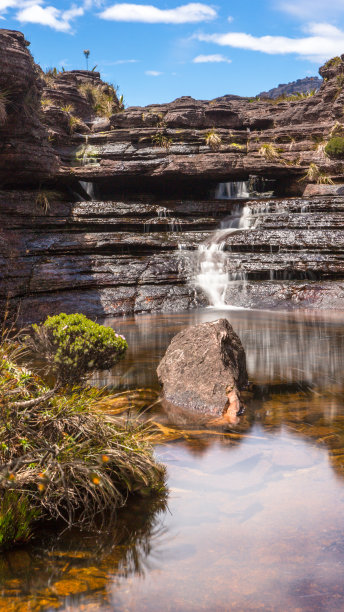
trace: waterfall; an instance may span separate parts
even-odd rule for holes
[[[225,244],[225,238],[231,233],[243,229],[250,228],[251,218],[250,206],[237,204],[233,207],[232,214],[221,223],[221,229],[215,232],[212,237],[211,242],[201,244],[198,249],[196,266],[197,270],[194,284],[202,289],[209,299],[210,306],[221,308],[226,307],[225,296],[229,280],[229,276],[226,268],[227,256],[224,250]]]
[[[245,199],[249,198],[249,181],[231,181],[233,182],[219,183],[216,188],[215,195],[215,199]]]
[[[87,200],[91,201],[95,199],[94,183],[92,182],[83,181],[79,181],[79,183],[81,190],[81,194],[79,194],[81,198],[81,201],[85,201]],[[87,198],[83,197],[83,193],[84,194],[88,196]]]

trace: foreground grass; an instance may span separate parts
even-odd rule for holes
[[[104,397],[104,392],[91,388],[52,389],[36,374],[19,364],[26,358],[19,346],[5,339],[0,346],[0,493],[2,501],[0,508],[0,546],[29,539],[31,522],[39,519],[61,519],[69,526],[91,524],[95,518],[124,505],[129,493],[146,494],[164,491],[164,468],[155,461],[150,443],[152,431],[149,425],[133,420],[103,414],[95,408]],[[5,515],[12,511],[13,521],[5,521]],[[17,528],[13,536],[13,526],[17,523]],[[19,527],[25,525],[24,531]]]

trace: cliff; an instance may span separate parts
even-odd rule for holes
[[[284,96],[285,97],[297,94],[306,94],[314,90],[317,91],[319,90],[322,84],[322,80],[317,77],[307,77],[285,84],[279,84],[278,86],[267,91],[262,92],[257,95],[257,98],[267,98],[276,99]]]
[[[206,297],[196,286],[198,244],[206,242],[222,218],[234,213],[235,202],[214,199],[216,183],[246,179],[253,175],[257,184],[271,181],[276,194],[283,198],[279,205],[251,202],[248,207],[253,224],[245,233],[240,231],[226,237],[226,268],[231,278],[245,280],[245,291],[237,291],[227,299],[239,305],[279,307],[292,307],[304,304],[310,307],[333,307],[344,304],[342,251],[344,244],[342,195],[330,196],[338,187],[313,183],[344,179],[342,159],[328,157],[323,150],[330,136],[341,132],[344,101],[344,58],[335,58],[320,70],[324,83],[315,95],[296,101],[273,102],[227,96],[206,102],[184,97],[167,104],[123,109],[114,89],[102,82],[98,73],[89,71],[51,72],[45,75],[34,63],[22,34],[5,30],[0,32],[0,88],[7,93],[0,100],[1,137],[0,154],[0,298],[4,310],[6,300],[21,307],[21,322],[39,320],[48,313],[81,311],[90,316],[103,316],[155,310],[183,309],[206,302]],[[310,201],[286,198],[301,195],[308,181],[314,181],[308,188]],[[324,197],[314,197],[322,188]]]

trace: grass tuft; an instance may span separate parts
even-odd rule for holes
[[[216,151],[220,149],[222,142],[221,136],[216,132],[217,131],[213,129],[208,131],[205,135],[205,141],[206,145],[210,147],[210,149]]]

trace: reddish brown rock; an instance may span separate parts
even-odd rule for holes
[[[48,140],[48,131],[43,125],[41,119],[41,96],[43,84],[40,78],[39,69],[35,64],[28,49],[29,44],[25,39],[22,33],[8,30],[0,30],[0,90],[6,93],[5,111],[0,124],[0,184],[37,183],[56,175],[58,166],[58,160]]]
[[[163,387],[163,398],[177,407],[195,412],[201,415],[211,415],[217,417],[221,417],[227,414],[230,420],[235,419],[241,407],[240,396],[240,391],[246,387],[248,382],[247,377],[245,353],[240,340],[230,324],[225,318],[209,323],[205,323],[188,328],[174,337],[158,367],[157,372],[159,380]]]

